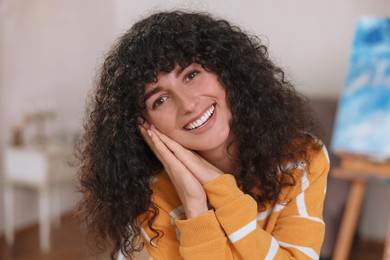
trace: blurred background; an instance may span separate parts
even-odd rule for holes
[[[343,87],[348,69],[349,55],[354,35],[355,21],[360,16],[390,16],[390,2],[386,0],[342,0],[314,1],[308,0],[282,1],[250,0],[169,1],[147,0],[142,1],[122,0],[28,0],[0,0],[0,252],[0,258],[10,259],[88,259],[90,252],[72,239],[72,234],[82,234],[78,227],[65,221],[80,198],[76,191],[74,169],[63,169],[65,175],[53,181],[47,176],[38,173],[28,173],[27,179],[34,184],[23,186],[24,180],[17,180],[18,185],[10,192],[10,181],[4,171],[10,167],[4,160],[18,160],[19,156],[28,162],[30,156],[38,156],[45,163],[51,164],[56,157],[72,161],[71,149],[81,130],[86,98],[104,54],[115,39],[136,21],[154,11],[179,8],[207,11],[229,20],[261,38],[269,48],[270,54],[276,63],[283,68],[299,90],[309,97],[324,126],[325,141],[329,143],[338,99]],[[390,208],[390,186],[374,181],[368,185],[357,229],[357,238],[381,244],[385,240]],[[330,179],[329,189],[333,195],[326,202],[325,217],[329,219],[329,228],[322,255],[324,259],[331,257],[337,231],[348,190],[348,182]],[[39,240],[38,222],[47,210],[39,209],[39,205],[54,206],[63,223],[52,226],[50,231],[40,231],[51,234],[50,246]],[[16,236],[7,235],[14,241],[13,246],[6,246],[6,217],[11,220]],[[50,185],[48,196],[40,182]],[[71,239],[69,247],[61,243],[66,238]],[[10,149],[16,145],[29,150]],[[12,205],[14,215],[7,214]],[[44,144],[45,149],[32,149]],[[33,163],[31,167],[44,168]],[[20,170],[20,162],[14,166]],[[68,226],[72,232],[65,231]]]

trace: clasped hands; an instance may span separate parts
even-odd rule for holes
[[[139,129],[144,139],[162,164],[175,188],[183,205],[187,219],[195,217],[208,211],[207,200],[207,196],[203,188],[203,185],[222,175],[224,173],[194,152],[184,147],[166,135],[160,132],[157,128],[145,121],[144,123],[140,124]]]

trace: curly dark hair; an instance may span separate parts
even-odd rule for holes
[[[83,196],[78,208],[81,215],[86,221],[89,232],[98,244],[107,240],[113,242],[111,257],[119,250],[129,257],[143,246],[139,239],[140,225],[136,220],[141,214],[149,212],[150,220],[148,224],[158,237],[162,235],[152,226],[159,209],[151,201],[152,192],[150,186],[152,177],[163,169],[162,165],[144,141],[138,131],[137,118],[145,108],[143,97],[146,84],[156,82],[159,72],[170,72],[178,65],[184,68],[193,63],[199,64],[208,71],[216,74],[226,90],[227,98],[232,114],[231,130],[234,134],[238,154],[236,158],[237,170],[235,177],[240,188],[256,200],[261,209],[267,203],[276,201],[283,186],[295,184],[290,171],[282,171],[286,178],[278,178],[281,164],[286,161],[297,162],[308,157],[307,152],[308,147],[318,148],[318,144],[310,134],[316,129],[307,106],[307,100],[295,91],[291,83],[286,80],[283,71],[269,60],[267,48],[258,37],[252,36],[223,19],[218,19],[209,14],[180,11],[156,13],[138,22],[119,39],[108,53],[102,67],[94,90],[85,122],[85,131],[79,147],[80,165],[80,188]]]

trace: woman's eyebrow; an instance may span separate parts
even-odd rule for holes
[[[143,99],[145,103],[150,97],[159,92],[162,91],[162,88],[157,86],[158,87],[156,87],[149,91],[145,93]]]
[[[144,98],[143,99],[145,103],[150,97],[159,92],[162,91],[162,88],[157,86],[157,87],[151,90],[152,91],[148,91],[144,94]],[[178,79],[183,72],[185,70],[191,66],[186,66],[188,67],[180,67],[175,74],[175,75]]]
[[[187,67],[180,67],[177,71],[176,73],[176,77],[179,78],[179,77],[186,68],[189,68]]]

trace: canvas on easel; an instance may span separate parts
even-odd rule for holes
[[[390,18],[380,17],[362,17],[357,20],[354,40],[351,51],[348,75],[340,98],[332,140],[331,149],[337,153],[344,152],[365,155],[372,158],[379,159],[390,159]]]
[[[357,20],[355,36],[351,51],[348,75],[340,98],[331,146],[332,150],[340,156],[340,165],[332,170],[332,176],[341,179],[347,180],[351,182],[346,205],[338,235],[332,260],[343,260],[348,258],[358,220],[367,182],[373,178],[386,181],[390,178],[390,18],[378,17],[365,17]]]

